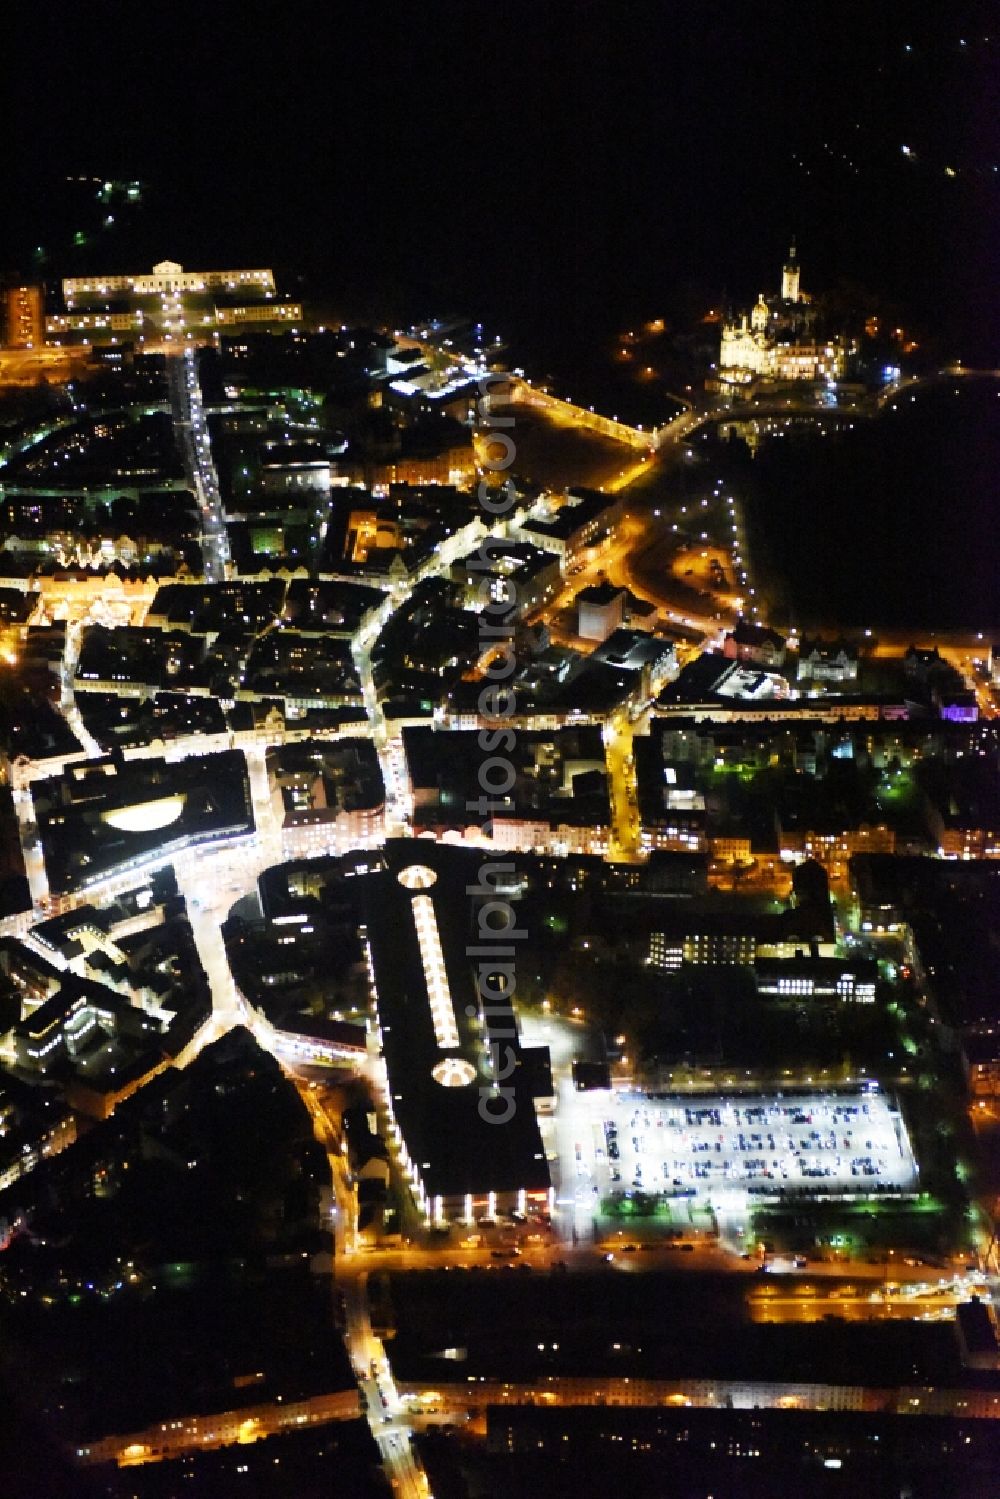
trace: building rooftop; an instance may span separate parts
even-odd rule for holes
[[[153,861],[167,861],[173,854],[200,844],[250,835],[254,822],[246,761],[242,751],[228,750],[209,756],[191,756],[182,760],[143,759],[122,764],[113,759],[95,760],[69,767],[62,775],[32,783],[32,795],[50,888],[55,894],[84,889]]]
[[[624,595],[626,590],[606,581],[583,589],[577,594],[576,599],[577,604],[584,604],[599,607],[607,606]]]
[[[495,816],[549,820],[551,824],[584,825],[606,824],[611,816],[603,742],[599,727],[582,727],[547,731],[521,730],[511,753],[516,779],[508,795],[493,798],[498,803],[506,803],[505,810],[496,809]],[[465,803],[477,804],[481,793],[479,770],[486,758],[475,731],[443,731],[415,726],[403,730],[404,751],[416,805],[417,823],[466,825],[477,820]]]
[[[483,1048],[484,1029],[480,1020],[481,1006],[468,949],[473,902],[466,889],[479,883],[480,855],[462,850],[395,839],[386,845],[385,867],[359,880],[392,1110],[429,1199],[490,1191],[545,1190],[550,1176],[517,1040],[505,1040],[516,1060],[506,1085],[514,1089],[514,1111],[505,1124],[492,1123],[479,1109],[481,1092],[493,1084]]]

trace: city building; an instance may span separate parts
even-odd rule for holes
[[[621,516],[621,500],[602,492],[578,487],[568,490],[564,503],[557,508],[548,505],[516,524],[517,535],[544,551],[554,552],[560,559],[564,576],[586,563],[596,561],[603,549],[610,544]]]
[[[835,381],[843,378],[856,345],[840,332],[824,333],[810,299],[801,289],[799,264],[794,244],[783,268],[780,296],[768,296],[762,291],[749,315],[745,310],[722,324],[717,383],[724,390],[745,387],[756,381]]]
[[[514,863],[490,863],[484,875],[481,852],[410,839],[391,839],[379,850],[295,861],[266,870],[259,884],[263,922],[229,921],[224,932],[237,986],[256,1012],[268,1020],[281,1047],[303,1057],[320,1054],[328,1033],[338,1058],[358,1058],[367,1043],[378,1104],[379,1134],[387,1140],[418,1208],[429,1224],[493,1218],[508,1212],[548,1211],[550,1179],[535,1106],[552,1095],[546,1054],[520,1043],[508,947],[495,913],[506,906]],[[337,1020],[343,1008],[369,1008],[368,1032]]]
[[[977,1099],[992,1099],[1000,1096],[1000,1029],[991,1028],[985,1032],[968,1035],[963,1039],[962,1048],[970,1094]]]
[[[655,697],[676,674],[678,668],[676,643],[653,632],[634,628],[619,628],[608,635],[592,655],[591,661],[603,664],[617,671],[637,674],[637,698],[643,702]]]
[[[66,311],[45,318],[45,335],[47,343],[82,342],[97,344],[129,341],[150,344],[216,341],[221,329],[266,325],[287,326],[302,323],[302,304],[276,300],[274,276],[270,269],[207,271],[186,271],[176,262],[162,261],[148,273],[65,278],[61,284]]]
[[[487,586],[492,607],[507,600],[514,618],[519,619],[549,604],[559,589],[561,576],[559,561],[554,552],[542,550],[528,542],[490,538],[486,567],[482,566],[484,558],[478,553],[456,559],[451,570],[451,578],[462,589],[465,606],[471,608],[482,607]]]
[[[185,632],[123,626],[113,629],[93,624],[82,631],[75,683],[76,691],[145,696],[161,688],[208,690],[209,675],[203,664],[205,642]]]
[[[578,633],[581,638],[603,642],[623,624],[627,591],[607,582],[584,588],[577,596],[576,601],[578,613]]]
[[[3,346],[10,349],[31,350],[41,348],[44,341],[44,289],[37,285],[17,285],[5,288],[3,292]]]
[[[262,455],[261,474],[264,493],[270,495],[284,495],[290,493],[315,492],[328,498],[331,482],[331,459],[322,444],[311,442],[266,442]]]
[[[786,651],[786,639],[770,628],[740,619],[732,631],[724,635],[723,654],[726,658],[769,668],[777,667],[784,663]]]
[[[480,768],[489,761],[476,732],[422,727],[404,728],[402,739],[415,828],[442,837],[459,831],[478,842],[489,838],[495,847],[509,850],[603,854],[607,849],[610,827],[610,805],[604,748],[600,728],[588,727],[519,731],[510,759],[510,784],[505,794],[491,795],[489,810],[478,817],[476,810],[482,797]]]
[[[164,874],[101,906],[86,904],[35,924],[23,940],[5,939],[0,943],[0,980],[15,1003],[5,1041],[21,1078],[49,1080],[75,1109],[102,1119],[186,1046],[211,1013],[211,994],[183,904],[171,874]]]
[[[168,295],[205,291],[252,291],[259,296],[274,295],[275,287],[273,272],[269,270],[230,270],[186,272],[176,262],[164,261],[154,266],[152,272],[116,275],[108,275],[63,279],[62,290],[68,308],[85,305],[95,297],[113,295],[149,296]]]
[[[804,859],[812,859],[823,865],[834,880],[842,880],[846,876],[849,862],[855,855],[870,854],[895,854],[897,842],[895,830],[883,824],[871,825],[863,823],[855,827],[833,826],[822,828],[788,825],[779,818],[778,842],[781,859],[790,862],[798,862]]]
[[[796,679],[801,682],[856,682],[858,675],[858,648],[845,640],[825,641],[819,638],[812,639],[803,637],[800,645]]]
[[[874,1496],[946,1492],[984,1493],[995,1458],[995,1439],[986,1420],[970,1419],[968,1392],[948,1392],[956,1413],[926,1414],[918,1394],[859,1390],[854,1403],[845,1388],[819,1384],[798,1389],[706,1381],[630,1381],[643,1387],[634,1398],[628,1380],[571,1378],[549,1376],[551,1402],[535,1400],[527,1379],[519,1386],[492,1381],[487,1406],[487,1445],[499,1472],[507,1462],[515,1474],[528,1462],[536,1472],[557,1467],[569,1493],[575,1479],[581,1492],[619,1486],[627,1492],[650,1494],[666,1472],[676,1493],[734,1495],[841,1494],[850,1490]],[[907,1412],[904,1397],[915,1402]]]
[[[973,1296],[970,1300],[956,1307],[956,1331],[963,1367],[984,1370],[997,1370],[1000,1366],[1000,1342],[998,1342],[996,1322],[990,1306],[977,1296]]]
[[[35,1168],[40,1162],[60,1153],[77,1139],[76,1117],[60,1096],[58,1089],[23,1080],[5,1070],[0,1073],[0,1192]]]
[[[878,973],[875,960],[850,960],[809,956],[777,961],[758,957],[754,965],[754,976],[758,993],[794,1003],[817,999],[851,1003],[874,1003]]]
[[[50,890],[54,896],[97,887],[110,880],[167,863],[181,851],[207,844],[228,845],[253,837],[254,822],[247,764],[242,751],[226,750],[214,755],[193,755],[181,760],[144,759],[122,762],[113,757],[69,765],[61,775],[32,783],[31,794]]]
[[[383,1065],[379,1104],[392,1142],[407,1173],[416,1202],[430,1222],[466,1221],[549,1208],[550,1178],[533,1099],[552,1090],[519,1042],[509,975],[513,966],[494,953],[506,944],[490,909],[496,906],[489,883],[480,894],[482,858],[471,851],[395,840],[386,845],[384,865],[359,878],[376,1036]],[[469,932],[479,931],[490,951],[480,956],[470,948]]]
[[[269,780],[282,831],[282,848],[287,857],[297,858],[331,850],[368,846],[385,838],[385,788],[374,744],[368,739],[348,738],[329,743],[307,741],[270,750],[266,758]]]

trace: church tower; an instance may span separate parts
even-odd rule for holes
[[[787,261],[785,262],[782,272],[782,300],[788,302],[798,302],[800,298],[800,268],[796,256],[796,248],[793,240]]]

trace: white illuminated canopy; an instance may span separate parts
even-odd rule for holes
[[[453,1050],[459,1047],[460,1041],[433,902],[430,896],[421,894],[412,897],[411,904],[437,1045],[441,1050]]]
[[[186,800],[186,793],[177,793],[169,796],[106,811],[102,815],[102,820],[116,830],[133,833],[151,832],[170,826],[182,815]]]
[[[464,1058],[447,1057],[436,1063],[432,1070],[432,1077],[441,1085],[447,1087],[458,1087],[467,1086],[475,1080],[476,1075],[474,1067]]]
[[[437,1046],[441,1051],[454,1051],[460,1047],[460,1039],[433,900],[429,895],[421,893],[411,896],[411,907]],[[448,1057],[439,1061],[432,1070],[432,1075],[442,1086],[464,1086],[473,1080],[476,1071],[462,1058]],[[425,892],[437,882],[437,873],[426,865],[410,864],[400,871],[397,877],[400,884],[407,890]]]

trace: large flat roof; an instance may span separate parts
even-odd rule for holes
[[[505,1123],[492,1123],[479,1112],[481,1089],[490,1085],[482,1026],[466,1010],[478,1011],[475,946],[478,940],[474,900],[466,887],[478,885],[482,856],[474,852],[407,840],[391,840],[386,846],[385,868],[359,880],[375,985],[384,1056],[393,1112],[428,1197],[499,1191],[547,1189],[550,1179],[520,1045],[508,1039],[518,1063],[504,1085],[514,1088],[512,1117]],[[436,1036],[414,906],[414,898],[431,902],[457,1034],[457,1045],[442,1049]],[[436,1079],[432,1071],[445,1056],[467,1063],[474,1076],[465,1086],[445,1086]],[[428,870],[434,879],[429,885],[406,873],[416,868]],[[401,884],[400,874],[413,883]]]

